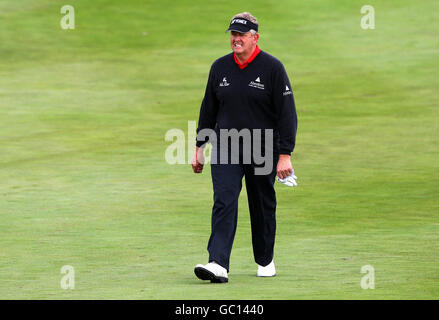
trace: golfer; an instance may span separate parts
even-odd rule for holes
[[[228,282],[229,262],[237,224],[238,200],[242,185],[242,178],[245,177],[250,215],[254,258],[258,266],[256,276],[271,277],[276,275],[274,259],[276,196],[274,186],[276,174],[279,179],[295,179],[290,157],[295,145],[297,126],[297,118],[292,88],[284,67],[278,59],[263,51],[257,45],[259,37],[257,19],[247,12],[234,15],[227,31],[230,31],[230,44],[233,52],[218,59],[212,64],[199,116],[196,149],[192,162],[192,168],[195,173],[201,173],[204,165],[203,147],[210,139],[204,135],[200,135],[200,131],[207,129],[219,133],[225,129],[239,131],[246,129],[253,133],[257,128],[264,132],[273,131],[272,141],[262,138],[262,153],[270,156],[273,160],[268,174],[256,174],[255,169],[261,165],[254,162],[246,163],[242,161],[243,143],[239,146],[238,163],[230,161],[230,154],[227,162],[222,161],[211,162],[211,172],[214,194],[211,225],[211,233],[208,245],[209,259],[206,265],[198,264],[193,271],[198,278],[216,283]]]

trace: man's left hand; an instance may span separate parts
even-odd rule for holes
[[[280,153],[279,158],[277,165],[277,175],[280,179],[284,179],[289,176],[293,173],[293,170],[291,162],[290,155],[285,154],[281,154]]]

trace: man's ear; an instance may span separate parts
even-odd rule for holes
[[[259,38],[259,34],[257,33],[256,32],[255,37],[255,38],[257,42]]]

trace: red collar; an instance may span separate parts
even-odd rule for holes
[[[249,59],[245,62],[241,64],[237,59],[235,53],[233,54],[235,62],[241,70],[242,69],[243,69],[251,63],[260,52],[261,51],[257,44],[256,47]]]

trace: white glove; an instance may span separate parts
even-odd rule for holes
[[[281,183],[287,186],[293,187],[294,186],[298,186],[298,183],[296,182],[297,178],[294,174],[294,170],[293,169],[293,173],[289,176],[283,179],[282,179],[277,176],[276,175],[276,180]]]

